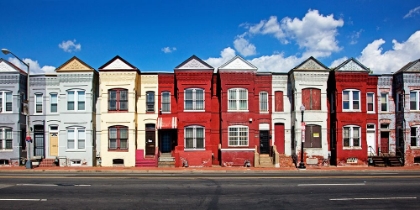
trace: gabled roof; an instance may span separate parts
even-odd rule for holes
[[[258,68],[240,56],[236,55],[238,56],[236,56],[218,68],[220,70],[254,70],[254,71],[258,70]]]
[[[122,58],[118,55],[97,69],[100,71],[106,71],[125,70],[130,70],[139,72],[140,70],[136,67],[131,64]]]
[[[419,59],[412,61],[408,63],[399,70],[396,73],[395,71],[395,75],[397,73],[405,72],[403,73],[420,73],[420,59]]]
[[[345,61],[341,64],[333,69],[335,71],[343,71],[360,72],[370,72],[369,68],[368,68],[362,64],[354,58],[353,57]]]
[[[10,73],[18,72],[22,74],[27,75],[27,72],[14,65],[14,64],[8,61],[3,59],[4,58],[0,58],[0,72],[12,72]]]
[[[54,71],[59,72],[76,72],[87,71],[91,72],[96,70],[90,66],[75,56],[74,56],[60,66]]]
[[[313,57],[312,56],[307,59],[292,69],[291,71],[296,70],[305,70],[314,71],[329,71],[329,68],[327,67],[323,64]]]
[[[175,68],[177,70],[212,70],[215,68],[205,62],[199,58],[197,56],[193,55]]]

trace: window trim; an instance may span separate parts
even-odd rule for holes
[[[342,111],[345,112],[360,112],[361,110],[361,91],[356,89],[346,89],[342,91]],[[358,101],[358,104],[359,108],[358,109],[354,109],[353,106],[353,104],[355,100],[353,100],[353,92],[358,92],[359,98],[357,101]],[[344,92],[349,92],[349,97],[348,101],[349,105],[349,108],[347,109],[344,108]]]
[[[344,127],[343,125],[342,139],[342,145],[343,149],[361,149],[362,147],[361,142],[362,144],[362,140],[361,134],[362,136],[361,126],[355,125],[345,125]],[[355,128],[357,128],[359,131],[359,146],[354,146],[354,138],[355,138],[353,133]],[[349,146],[345,146],[345,128],[349,128]]]
[[[380,96],[380,103],[381,105],[380,112],[389,112],[389,94],[387,93],[381,93]],[[382,101],[384,95],[385,99],[385,105]],[[384,105],[386,106],[386,110],[382,110],[383,106]]]
[[[160,109],[161,113],[171,113],[171,92],[169,91],[163,91],[161,94],[161,107]],[[168,109],[169,110],[164,109],[164,105],[167,105]],[[165,100],[166,94],[168,98],[167,97],[167,102],[165,102]]]
[[[114,88],[112,89],[108,89],[108,112],[128,112],[128,104],[129,98],[128,94],[129,94],[127,89],[121,88]],[[111,110],[110,108],[111,98],[111,92],[112,92],[115,91],[115,110]],[[126,96],[127,98],[126,100],[122,100],[121,97],[121,92],[125,92],[124,91],[126,92]],[[121,103],[124,103],[122,102],[126,102],[126,109],[121,109]]]
[[[249,104],[248,89],[244,88],[231,88],[227,90],[227,111],[230,112],[249,112]],[[240,105],[241,100],[247,101],[246,102],[246,108],[241,110]],[[245,90],[246,99],[241,99],[240,96],[240,92],[241,90]],[[230,101],[235,102],[235,107],[234,109],[230,107]],[[235,94],[235,98],[233,99],[231,99],[231,95],[234,90]]]
[[[66,128],[66,135],[67,133],[66,140],[66,151],[86,151],[87,145],[86,146],[87,139],[86,128],[84,127],[70,127]],[[74,148],[69,148],[69,131],[72,130],[74,131]],[[84,131],[84,135],[85,135],[84,139],[79,139],[79,131]],[[80,140],[83,140],[84,144],[84,148],[79,148],[79,144]]]
[[[267,91],[261,91],[259,94],[259,109],[260,113],[269,113],[268,98],[269,100],[268,93]],[[264,101],[262,100],[265,100],[265,107],[263,107],[264,103],[263,105]],[[265,98],[262,97],[264,97],[263,95],[265,94]]]
[[[184,150],[195,150],[193,151],[200,150],[205,150],[206,146],[205,143],[206,140],[205,135],[205,131],[206,131],[204,126],[196,125],[192,125],[184,127]],[[187,149],[187,140],[186,136],[187,132],[187,129],[193,129],[193,134],[192,138],[193,146],[192,148],[188,147]],[[203,147],[201,148],[197,148],[197,129],[202,129],[203,131],[203,137],[202,141]]]
[[[67,90],[66,93],[67,106],[66,110],[69,111],[75,112],[82,111],[86,111],[86,90],[80,89],[70,89],[72,90]],[[84,109],[80,109],[79,111],[79,102],[83,102],[81,101],[79,101],[79,92],[83,92],[84,94],[83,99],[84,105]],[[74,92],[73,99],[73,101],[69,101],[69,92]],[[72,102],[73,102],[74,109],[69,109],[69,103]]]
[[[420,149],[420,125],[414,125],[410,127],[410,145],[412,148],[416,148]],[[415,136],[411,135],[413,134],[412,131],[413,128],[417,129],[416,130],[415,132]],[[416,145],[411,144],[413,143],[413,138],[415,138]]]
[[[155,113],[156,109],[155,108],[155,91],[146,91],[146,113]],[[149,95],[149,94],[153,94],[153,97],[150,97],[151,100],[152,98],[152,101],[149,101]],[[151,107],[153,108],[149,110],[149,105],[153,106]]]
[[[5,90],[4,91],[0,91],[0,113],[12,113],[13,111],[13,91],[9,91]],[[11,97],[11,102],[8,103],[11,103],[11,110],[9,111],[7,111],[7,94],[10,93]]]
[[[129,128],[128,126],[118,125],[108,126],[108,151],[120,151],[127,152],[129,149]],[[127,131],[126,148],[121,148],[121,132],[119,132],[123,129],[126,129]],[[111,143],[111,139],[110,136],[111,132],[111,129],[116,129],[116,148],[112,148],[110,147]]]
[[[302,101],[305,106],[305,110],[307,111],[312,110],[318,111],[322,110],[322,93],[321,89],[317,88],[314,88],[310,87],[308,88],[302,88],[301,93],[302,93],[301,98],[302,96]],[[316,107],[314,103],[314,96],[313,92],[314,90],[318,90],[319,92],[319,107]],[[309,105],[304,102],[304,97],[307,96],[303,94],[304,90],[309,90]],[[306,106],[307,105],[309,106]]]
[[[0,151],[13,151],[13,129],[10,127],[0,127]],[[6,136],[7,136],[7,132],[8,130],[11,134],[11,139],[7,139]],[[11,144],[10,148],[7,148],[8,142]]]
[[[44,101],[43,98],[44,94],[42,93],[35,93],[34,96],[34,110],[33,114],[36,115],[41,115],[43,114],[43,110],[44,106],[43,105]],[[37,108],[38,104],[37,100],[39,96],[41,100],[40,103],[41,111],[39,112],[37,112]]]
[[[410,107],[410,111],[420,111],[420,90],[410,90],[410,104],[409,102]],[[416,107],[412,108],[412,98],[411,94],[415,93],[413,94],[415,94],[415,99],[414,104],[415,102],[415,106]]]
[[[50,113],[58,113],[58,93],[54,92],[49,94],[50,96],[50,107],[49,111]],[[53,97],[51,96],[55,95],[56,99],[56,104],[55,102],[56,107],[56,111],[54,112],[52,110],[52,108],[54,104],[52,102]]]
[[[204,112],[205,110],[205,90],[202,88],[187,88],[185,89],[184,90],[184,112]],[[186,96],[187,96],[186,92],[190,90],[192,90],[192,99],[187,99],[192,101],[192,109],[186,109],[186,100],[187,102]],[[203,99],[202,100],[203,104],[203,108],[201,109],[197,109],[197,101],[200,101],[198,100],[197,99],[197,90],[201,90],[203,95],[202,94]]]
[[[367,113],[375,113],[375,93],[371,92],[367,92],[366,95],[366,109]],[[369,95],[372,95],[372,109],[370,112],[369,109]]]
[[[248,147],[249,145],[249,128],[248,126],[240,125],[231,125],[233,126],[228,126],[228,147]],[[246,144],[242,145],[240,143],[241,139],[239,138],[241,137],[240,134],[241,132],[245,132],[240,130],[242,128],[246,128]],[[235,136],[231,136],[230,130],[231,128],[235,128],[239,130],[235,131],[231,131],[233,132],[235,132],[238,134]],[[235,141],[238,143],[236,144],[231,144],[231,137],[237,137],[237,139],[233,141]],[[244,137],[243,135],[242,137]]]

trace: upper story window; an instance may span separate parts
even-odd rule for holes
[[[170,99],[170,92],[162,92],[161,97],[161,112],[165,113],[169,113],[171,112]]]
[[[284,91],[275,91],[275,112],[282,112],[284,111],[283,92]]]
[[[83,90],[71,90],[67,91],[67,110],[74,110],[76,111],[85,110],[85,91]]]
[[[420,90],[414,90],[410,91],[410,110],[415,111],[420,111]]]
[[[402,93],[397,93],[397,111],[403,111],[404,109],[404,94]]]
[[[205,131],[204,127],[200,126],[187,126],[189,127],[185,127],[185,149],[204,149],[205,145]]]
[[[260,105],[259,103],[260,108],[260,112],[268,112],[268,93],[266,92],[260,92],[259,97]]]
[[[108,128],[108,134],[109,142],[108,149],[111,150],[128,150],[128,127],[124,126],[112,126]]]
[[[35,112],[36,114],[40,114],[43,113],[43,94],[39,93],[36,93],[35,96]]]
[[[53,113],[57,113],[58,99],[58,94],[56,93],[50,93],[50,112]]]
[[[128,93],[127,89],[112,89],[108,91],[108,110],[111,111],[127,111],[128,109]]]
[[[360,91],[358,90],[344,90],[343,93],[343,110],[346,111],[360,111]]]
[[[0,150],[12,150],[13,148],[13,144],[12,146],[13,139],[12,130],[11,128],[7,128],[3,127],[1,128],[0,129]]]
[[[304,88],[306,89],[302,89],[302,103],[305,107],[306,110],[321,110],[321,91],[320,89],[312,88]]]
[[[86,146],[86,133],[85,128],[68,128],[67,131],[67,149],[70,150],[84,150]]]
[[[231,111],[248,111],[248,93],[247,89],[241,88],[233,88],[228,90],[228,110]]]
[[[360,133],[361,135],[360,127],[358,126],[346,126],[344,127],[343,128],[343,147],[361,147],[361,142]]]
[[[147,91],[146,94],[146,112],[154,112],[155,110],[155,93],[152,91]]]
[[[367,93],[367,112],[372,112],[376,111],[374,109],[374,93]]]
[[[414,126],[410,128],[410,132],[411,146],[416,147],[420,147],[420,126]]]
[[[184,104],[184,110],[204,110],[204,90],[202,89],[195,88],[185,89]]]
[[[380,102],[381,100],[381,112],[388,112],[388,93],[381,93]]]
[[[228,146],[248,146],[249,143],[248,138],[249,134],[249,130],[247,126],[244,126],[238,125],[236,126],[229,126],[228,129]]]
[[[0,113],[11,112],[12,112],[12,92],[10,91],[0,91]]]

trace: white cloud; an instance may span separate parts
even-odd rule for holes
[[[177,48],[175,47],[165,47],[161,49],[164,53],[170,53],[177,50]]]
[[[259,71],[281,72],[287,72],[289,71],[300,63],[305,59],[307,59],[308,58],[298,57],[294,56],[284,57],[283,53],[276,53],[276,54],[265,56],[263,56],[250,60],[251,63],[257,67]]]
[[[285,44],[289,43],[288,42],[285,38],[286,36],[280,24],[277,20],[277,16],[272,16],[267,20],[261,20],[259,24],[251,25],[247,24],[245,27],[249,29],[249,33],[252,34],[260,34],[265,35],[270,34],[281,41]]]
[[[361,33],[365,30],[361,29],[360,30],[356,32],[357,31],[353,31],[351,35],[350,36],[351,41],[350,42],[351,45],[357,44],[358,40],[359,39],[361,34]]]
[[[41,67],[38,62],[28,58],[26,58],[22,60],[26,63],[29,63],[30,69],[30,74],[37,74],[50,73],[55,71],[56,67],[52,66],[43,66]],[[23,64],[16,58],[12,58],[12,57],[7,60],[12,63],[16,66],[25,71],[27,71],[27,67]]]
[[[231,59],[235,56],[236,56],[236,54],[235,50],[229,47],[227,47],[221,51],[220,57],[216,58],[209,58],[205,60],[204,61],[214,67],[217,68],[219,67]]]
[[[74,39],[73,41],[69,40],[65,41],[61,41],[63,42],[58,45],[58,46],[66,52],[80,51],[81,49],[81,44],[76,44],[76,40]]]
[[[341,64],[345,61],[348,60],[348,57],[344,57],[337,59],[332,62],[330,66],[330,68],[334,68]]]
[[[383,51],[382,45],[386,42],[382,39],[375,40],[366,46],[362,51],[360,56],[356,58],[364,65],[372,70],[375,74],[379,74],[395,72],[400,69],[409,62],[420,58],[420,30],[414,33],[404,42],[399,42],[395,40],[392,40],[393,48],[387,51]],[[330,66],[336,66],[345,60],[341,58],[334,61]]]
[[[419,6],[415,8],[410,10],[403,18],[405,19],[410,17],[414,17],[416,15],[420,13],[420,6]]]
[[[256,53],[256,49],[255,45],[251,44],[247,39],[245,39],[243,35],[239,35],[241,36],[237,36],[237,37],[234,41],[234,47],[240,54],[244,56],[248,56],[255,55]]]

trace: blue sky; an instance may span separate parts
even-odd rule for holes
[[[236,55],[240,55],[258,67],[260,71],[286,72],[312,55],[328,67],[336,66],[348,58],[354,57],[378,74],[394,72],[410,61],[420,59],[420,1],[416,0],[393,1],[389,0],[344,0],[340,1],[330,0],[315,1],[245,0],[240,1],[218,0],[185,0],[181,1],[169,0],[132,1],[126,0],[114,1],[100,0],[0,0],[0,9],[3,19],[0,25],[0,48],[6,48],[30,64],[33,73],[51,72],[74,55],[96,69],[117,55],[122,57],[142,71],[170,71],[194,54],[217,68]],[[0,56],[26,69],[13,57],[1,54]]]

